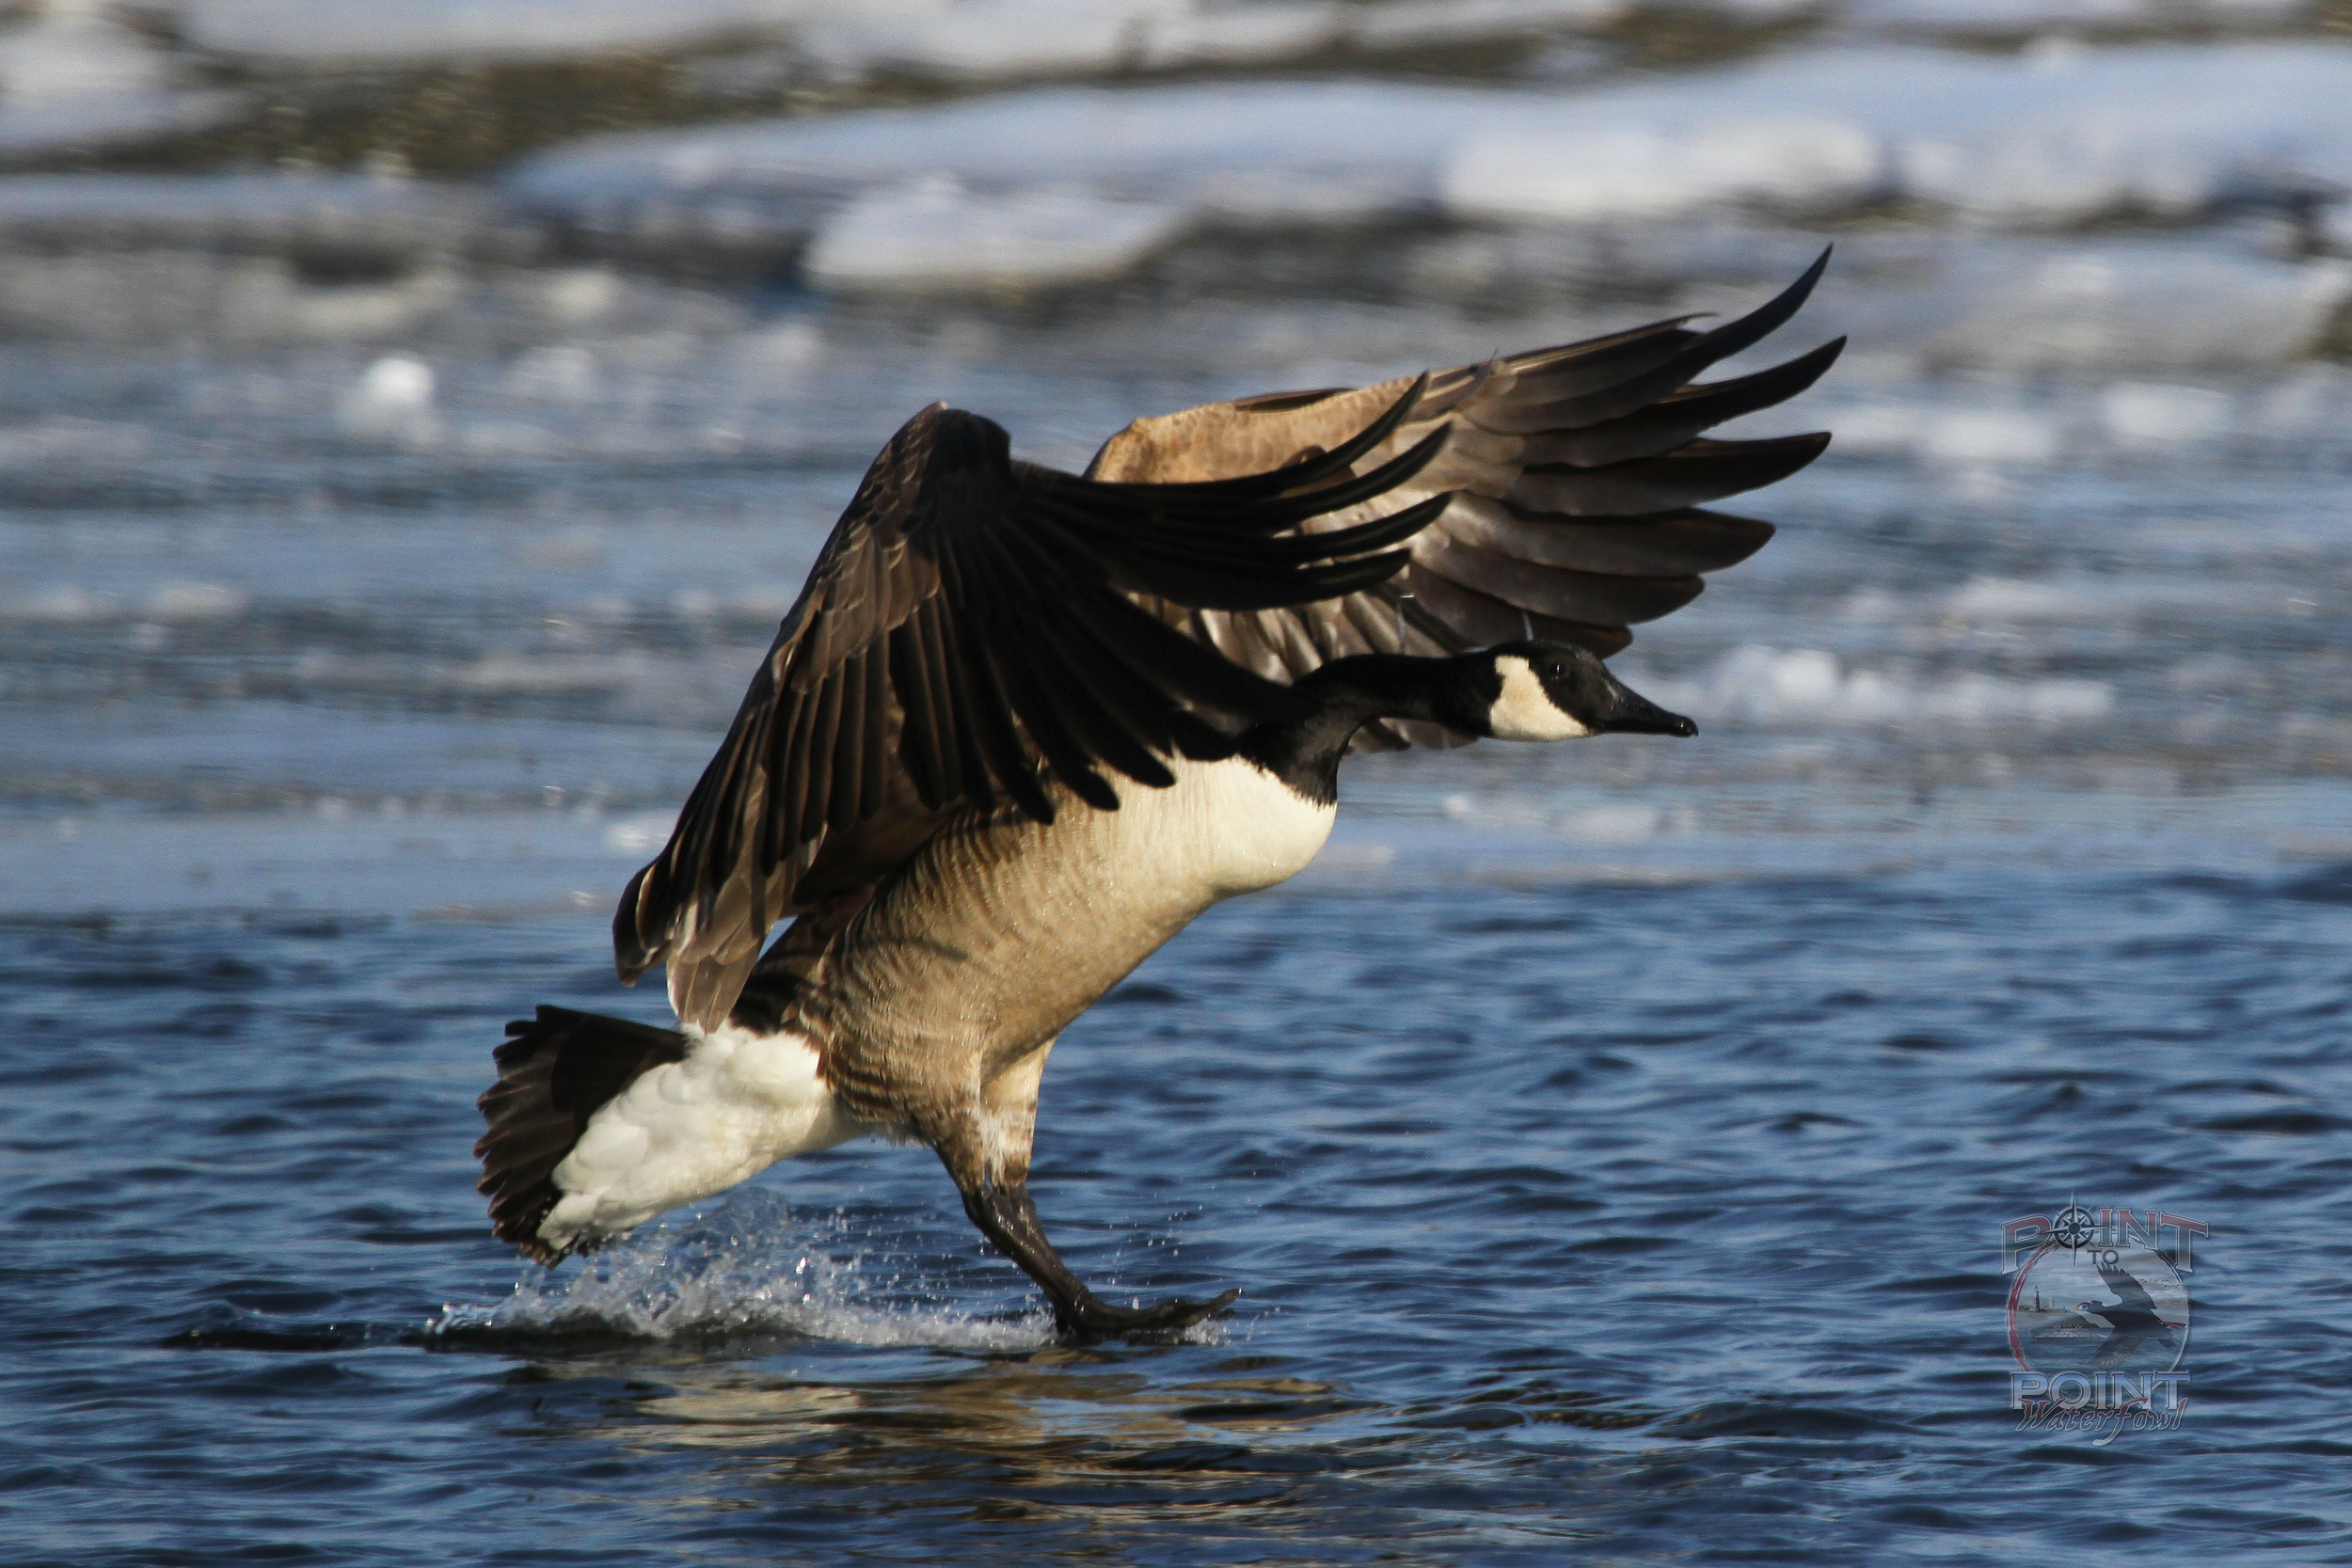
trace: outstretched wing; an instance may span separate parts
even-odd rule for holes
[[[1422,382],[1393,394],[1333,450],[1275,472],[1179,483],[1100,483],[1010,460],[1005,431],[985,419],[936,405],[912,419],[879,454],[819,558],[664,850],[628,883],[614,920],[616,964],[627,981],[666,960],[672,1002],[683,1022],[711,1028],[727,1017],[773,921],[869,885],[920,846],[949,810],[1005,806],[1044,822],[1056,815],[1052,780],[1092,807],[1117,809],[1106,769],[1152,786],[1173,783],[1166,758],[1222,754],[1229,727],[1286,716],[1296,703],[1286,688],[1242,668],[1137,607],[1142,602],[1245,614],[1363,591],[1405,564],[1400,545],[1443,507],[1438,497],[1375,517],[1376,498],[1425,468],[1447,439],[1441,423],[1377,464],[1360,461],[1412,416]],[[1303,525],[1334,509],[1362,514],[1347,528],[1304,531]]]
[[[1168,624],[1267,679],[1291,681],[1330,659],[1366,651],[1443,654],[1534,635],[1581,643],[1606,657],[1629,644],[1631,626],[1678,610],[1703,590],[1702,575],[1741,562],[1771,538],[1771,524],[1702,509],[1707,503],[1779,481],[1809,463],[1828,443],[1825,434],[1731,442],[1704,439],[1703,431],[1803,392],[1836,360],[1842,338],[1769,371],[1708,385],[1693,381],[1708,367],[1755,344],[1795,314],[1826,267],[1827,251],[1788,290],[1749,315],[1708,331],[1692,330],[1685,317],[1437,374],[1409,420],[1359,462],[1375,465],[1445,420],[1454,431],[1443,455],[1393,493],[1399,500],[1451,496],[1438,519],[1412,540],[1410,570],[1350,594],[1312,603],[1238,611],[1140,600]],[[1203,481],[1277,467],[1338,446],[1404,388],[1400,380],[1367,388],[1265,396],[1203,406],[1130,425],[1098,452],[1089,476],[1121,481]],[[1462,744],[1465,738],[1432,725],[1387,721],[1359,732],[1359,746]],[[1302,527],[1341,529],[1361,518],[1335,510]]]
[[[2153,1297],[2139,1280],[2120,1266],[2100,1263],[2098,1272],[2106,1288],[2119,1298],[2118,1307],[2123,1308],[2137,1308],[2153,1313],[2155,1307]]]

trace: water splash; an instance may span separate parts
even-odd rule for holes
[[[425,1328],[429,1342],[470,1346],[558,1340],[583,1348],[605,1341],[674,1343],[699,1351],[779,1338],[811,1338],[876,1346],[925,1346],[983,1351],[1036,1350],[1054,1338],[1050,1316],[1041,1309],[1016,1317],[983,1315],[943,1299],[942,1291],[906,1262],[843,1230],[828,1238],[819,1225],[795,1224],[782,1196],[756,1189],[741,1192],[707,1213],[644,1229],[586,1260],[578,1270],[524,1280],[502,1304],[448,1306]]]

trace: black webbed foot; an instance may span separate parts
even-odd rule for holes
[[[961,1192],[968,1215],[991,1241],[1033,1277],[1053,1303],[1057,1332],[1067,1343],[1090,1344],[1109,1339],[1165,1340],[1207,1319],[1225,1315],[1242,1291],[1235,1288],[1205,1302],[1176,1298],[1140,1308],[1120,1307],[1103,1302],[1067,1269],[1047,1240],[1024,1182],[966,1186]]]
[[[1108,1338],[1151,1341],[1169,1338],[1200,1322],[1230,1315],[1231,1305],[1242,1294],[1237,1287],[1203,1303],[1175,1297],[1148,1307],[1132,1308],[1111,1306],[1089,1294],[1067,1305],[1056,1304],[1057,1328],[1066,1342],[1089,1345]]]

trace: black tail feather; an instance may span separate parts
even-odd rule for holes
[[[542,1240],[537,1230],[561,1196],[552,1180],[554,1170],[571,1151],[594,1113],[652,1067],[684,1059],[689,1042],[683,1034],[628,1021],[542,1005],[533,1020],[508,1022],[508,1038],[493,1052],[501,1079],[477,1101],[489,1127],[473,1149],[485,1165],[477,1189],[489,1196],[493,1232],[535,1260],[552,1266],[570,1251]]]

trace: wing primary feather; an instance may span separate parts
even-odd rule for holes
[[[1518,388],[1521,395],[1469,417],[1483,428],[1501,434],[1525,434],[1595,424],[1652,404],[1711,365],[1744,350],[1785,324],[1804,303],[1824,270],[1831,252],[1826,250],[1790,287],[1745,316],[1691,339],[1665,356],[1608,383],[1565,393],[1543,386],[1543,377],[1526,377]]]
[[[1090,805],[1108,810],[1117,809],[1117,795],[1089,766],[1089,756],[1070,730],[1050,691],[1050,676],[1037,669],[1032,625],[1003,610],[1021,602],[1012,579],[1021,575],[1015,563],[981,547],[963,558],[966,587],[998,608],[984,652],[997,685],[1036,747],[1060,782]],[[1049,569],[1033,570],[1029,578],[1047,599],[1055,598],[1055,574]]]
[[[834,752],[840,739],[842,681],[837,672],[816,688],[807,722],[807,752],[799,774],[803,789],[802,800],[789,824],[795,831],[790,835],[795,842],[813,835],[817,828],[831,821]],[[787,853],[795,846],[788,844],[783,847]]]
[[[658,860],[639,869],[629,879],[616,907],[612,927],[616,974],[625,983],[633,985],[658,958],[659,943],[649,945],[643,925],[646,912],[644,898],[648,877],[660,863]]]
[[[981,811],[993,810],[995,796],[986,760],[980,750],[971,705],[973,699],[961,673],[966,662],[952,614],[945,603],[934,600],[924,614],[924,648],[933,688],[939,694],[942,729],[950,746],[954,771],[965,799]]]
[[[1451,499],[1450,493],[1430,498],[1385,516],[1346,528],[1289,535],[1252,543],[1251,554],[1269,564],[1304,564],[1388,547],[1406,540],[1443,514]]]
[[[1088,597],[1069,606],[1073,618],[1115,645],[1127,650],[1137,666],[1179,696],[1253,722],[1288,721],[1304,716],[1307,705],[1284,685],[1263,678],[1193,640],[1125,600]]]
[[[1700,316],[1696,313],[1661,320],[1612,334],[1516,355],[1503,362],[1517,384],[1544,383],[1552,385],[1551,396],[1564,396],[1610,385],[1654,364],[1703,334],[1686,328]]]
[[[1070,705],[1057,699],[1054,672],[1041,659],[1036,629],[1040,617],[1002,612],[1030,597],[1041,605],[1074,597],[1060,563],[1015,531],[1006,531],[961,557],[967,588],[999,610],[986,650],[998,681],[1032,741],[1063,784],[1097,809],[1117,810],[1118,795],[1092,768],[1090,756],[1071,721]]]
[[[1071,705],[1057,699],[1054,687],[1054,673],[1041,667],[1034,636],[1025,635],[992,647],[993,660],[1026,729],[1060,782],[1089,804],[1103,810],[1118,810],[1118,794],[1092,766],[1093,755],[1081,737],[1082,730],[1072,722]]]
[[[1254,531],[1273,531],[1296,526],[1311,518],[1370,501],[1415,477],[1444,450],[1453,433],[1450,424],[1433,432],[1399,456],[1364,474],[1288,494],[1248,509],[1246,514]]]
[[[1788,321],[1802,308],[1824,273],[1835,246],[1826,246],[1804,274],[1779,294],[1745,316],[1703,335],[1703,341],[1712,355],[1709,361],[1728,357],[1761,341]]]
[[[985,642],[978,647],[967,674],[978,695],[975,710],[978,737],[997,783],[1022,812],[1040,823],[1050,824],[1056,819],[1056,808],[1039,782],[1034,766],[1027,760],[1025,744],[1012,723],[1014,708]]]
[[[768,769],[768,796],[761,831],[760,863],[765,868],[780,864],[814,822],[807,810],[809,765],[818,692],[779,693],[778,735],[772,744]]]
[[[1157,752],[1173,751],[1177,742],[1166,717],[1172,706],[1165,697],[1136,678],[1122,661],[1083,629],[1065,623],[1046,623],[1041,629],[1057,665],[1083,692],[1089,710],[1087,741],[1093,753],[1127,777],[1152,787],[1165,788],[1176,782]]]
[[[1247,577],[1167,564],[1157,566],[1152,574],[1163,596],[1199,607],[1234,610],[1282,609],[1341,596],[1379,583],[1402,568],[1409,558],[1405,551],[1391,551],[1325,565],[1304,567],[1286,573],[1265,573]]]
[[[1595,467],[1660,455],[1724,421],[1779,404],[1807,389],[1837,357],[1846,343],[1842,337],[1791,361],[1746,376],[1722,382],[1692,384],[1632,412],[1589,426],[1527,435],[1521,461],[1531,466],[1564,463],[1581,467]]]
[[[1228,737],[1182,705],[1140,672],[1150,670],[1169,686],[1182,686],[1162,673],[1168,646],[1154,641],[1166,624],[1141,611],[1127,617],[1115,612],[1089,622],[1077,616],[1051,622],[1047,632],[1063,646],[1071,667],[1095,687],[1106,709],[1132,723],[1148,745],[1201,760],[1227,754],[1231,749]],[[1218,656],[1187,637],[1178,642],[1212,658]],[[1133,628],[1138,625],[1150,628],[1137,637]],[[1143,782],[1156,784],[1160,781],[1144,776]]]
[[[889,635],[889,679],[901,710],[900,755],[921,803],[928,809],[937,811],[946,801],[945,750],[937,727],[936,699],[929,685],[929,672],[922,656],[919,611],[896,626]]]
[[[982,811],[993,810],[995,794],[991,773],[979,746],[974,705],[977,701],[965,673],[969,665],[953,614],[942,605],[934,605],[926,626],[927,657],[932,659],[932,677],[943,699],[942,714],[948,721],[956,777],[964,798]]]
[[[968,556],[961,539],[943,554],[943,564],[953,564],[961,629],[972,634],[956,667],[968,697],[963,710],[975,732],[977,746],[994,781],[1024,813],[1042,824],[1055,821],[1055,808],[1038,782],[1024,741],[1013,726],[1011,705],[988,653],[999,634],[999,621],[1015,609],[1012,604],[987,597],[984,583],[977,578],[977,562]]]
[[[859,712],[860,721],[857,728],[858,787],[848,808],[856,823],[871,818],[882,803],[888,713],[894,696],[887,675],[887,642],[879,641],[869,643],[863,656],[865,698]]]
[[[1792,359],[1750,374],[1719,382],[1692,384],[1661,398],[1661,406],[1688,410],[1702,405],[1713,416],[1713,422],[1776,404],[1809,388],[1840,356],[1849,341],[1841,336]]]
[[[1430,610],[1411,593],[1400,592],[1398,604],[1402,620],[1441,650],[1451,653],[1466,652],[1474,645],[1472,640]]]
[[[836,718],[827,810],[823,818],[828,826],[848,826],[854,822],[859,799],[868,698],[866,684],[866,649],[862,649],[847,660],[834,681],[838,689]]]
[[[1510,487],[1507,499],[1519,506],[1574,516],[1641,516],[1683,509],[1776,483],[1810,464],[1827,445],[1830,436],[1818,433],[1766,440],[1727,442],[1693,439],[1660,456],[1590,469],[1550,466],[1526,469]]]
[[[1175,781],[1154,751],[1172,752],[1178,747],[1168,715],[1180,711],[1168,698],[1136,677],[1124,659],[1083,627],[1064,619],[1044,619],[1036,624],[1028,648],[1033,666],[1065,727],[1089,758],[1152,787],[1168,787]]]
[[[1338,607],[1371,651],[1386,653],[1406,653],[1406,636],[1400,604],[1393,595],[1384,595],[1375,592],[1349,596],[1338,602]]]
[[[1162,788],[1174,782],[1152,748],[1169,749],[1173,738],[1168,716],[1179,711],[1167,696],[1135,674],[1124,657],[1087,629],[1064,618],[1045,616],[1033,623],[1031,646],[1039,670],[1050,669],[1056,678],[1046,684],[1071,731],[1090,755],[1140,781]],[[1029,560],[1040,577],[1050,580],[1052,567],[1037,542],[1026,540],[1009,540],[1009,546]]]
[[[1827,246],[1793,283],[1747,315],[1704,332],[1673,331],[1696,318],[1687,315],[1606,338],[1518,357],[1510,363],[1532,391],[1544,383],[1566,381],[1566,386],[1555,386],[1542,394],[1549,402],[1597,393],[1635,378],[1647,378],[1664,365],[1683,365],[1696,352],[1707,356],[1700,363],[1707,364],[1740,352],[1788,322],[1805,302],[1824,273],[1834,246]],[[1669,338],[1667,345],[1647,355],[1626,355],[1655,335]]]
[[[1702,591],[1703,579],[1695,576],[1665,577],[1597,574],[1552,567],[1455,541],[1447,541],[1441,547],[1416,558],[1416,568],[1433,571],[1460,586],[1473,589],[1514,609],[1579,623],[1620,626],[1659,618],[1687,604]]]

